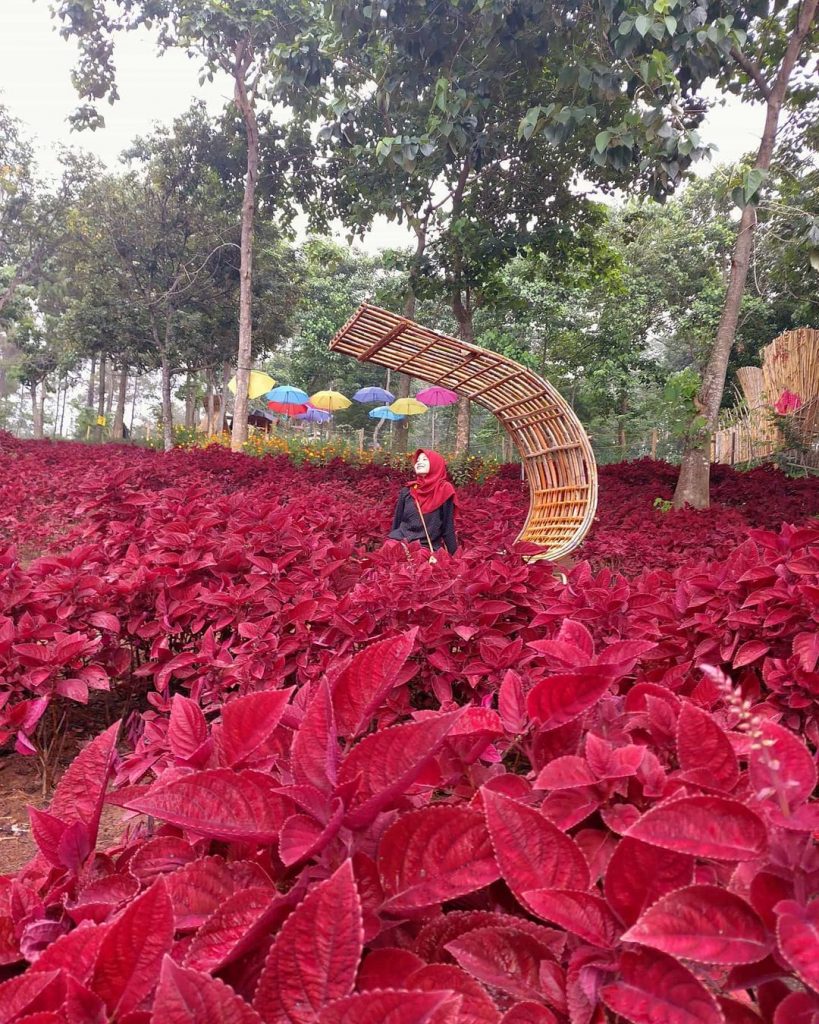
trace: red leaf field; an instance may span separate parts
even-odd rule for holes
[[[60,777],[46,808],[30,810],[36,854],[13,875],[0,877],[0,1024],[819,1024],[819,811],[815,802],[819,735],[819,483],[760,469],[743,475],[715,467],[710,511],[662,511],[653,501],[672,495],[674,467],[646,461],[602,468],[598,519],[563,579],[513,543],[529,500],[515,466],[459,491],[459,552],[430,563],[424,551],[384,541],[402,474],[380,466],[294,466],[285,458],[239,456],[220,448],[161,453],[130,447],[18,441],[0,434],[0,753],[42,758],[54,720],[113,711]],[[100,838],[100,818],[114,807],[123,819],[113,844]]]

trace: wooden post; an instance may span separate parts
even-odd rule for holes
[[[358,449],[359,453],[363,452],[364,448],[364,428],[360,428],[358,431]]]
[[[652,460],[656,460],[657,454],[658,432],[656,427],[651,430],[651,456]]]

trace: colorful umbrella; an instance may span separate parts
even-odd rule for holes
[[[318,392],[310,397],[309,402],[313,407],[330,412],[346,409],[352,405],[351,401],[338,391],[330,390],[324,390]]]
[[[415,396],[417,400],[430,407],[437,407],[451,405],[458,401],[458,395],[449,389],[434,385],[421,391]]]
[[[399,398],[388,407],[394,412],[403,415],[418,415],[427,412],[427,406],[413,398]]]
[[[432,408],[432,446],[435,447],[435,411],[436,407],[451,405],[458,401],[458,395],[449,389],[434,385],[419,392],[416,396],[417,400]]]
[[[249,375],[248,384],[248,399],[254,399],[260,397],[270,390],[276,385],[276,381],[264,372],[252,370]],[[235,375],[229,382],[228,387],[231,393],[235,396],[237,388],[237,383]]]
[[[287,385],[279,385],[267,393],[266,397],[271,401],[286,404],[306,404],[308,401],[308,396],[306,392],[301,389]]]
[[[296,418],[307,422],[322,423],[327,422],[331,417],[331,413],[317,409],[316,408],[308,407],[305,412],[298,414]]]
[[[370,418],[392,421],[398,421],[404,419],[405,417],[392,411],[388,406],[384,405],[370,410],[368,414]]]
[[[388,403],[394,401],[395,397],[392,393],[382,388],[375,386],[370,386],[358,390],[353,396],[353,400],[362,403],[377,402]]]
[[[304,413],[308,411],[308,406],[304,403],[295,403],[275,401],[268,401],[267,406],[271,411],[288,416],[296,416]]]

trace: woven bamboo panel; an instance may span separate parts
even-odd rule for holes
[[[372,362],[452,390],[488,409],[498,418],[521,454],[530,491],[530,505],[527,519],[517,539],[539,545],[544,551],[536,557],[556,560],[572,551],[581,541],[591,525],[597,506],[597,473],[592,449],[585,431],[570,406],[545,379],[504,356],[429,329],[392,312],[364,303],[330,342],[330,349],[353,357],[363,362]]]

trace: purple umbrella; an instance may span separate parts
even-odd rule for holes
[[[311,407],[308,407],[307,411],[296,416],[296,419],[308,422],[319,423],[324,423],[331,419],[331,413]]]
[[[381,403],[391,403],[396,398],[391,392],[376,386],[370,386],[358,390],[353,396],[353,400],[362,403],[376,402]]]
[[[449,389],[434,385],[421,391],[415,396],[417,400],[432,408],[433,412],[432,419],[432,445],[434,448],[435,442],[435,408],[453,404],[458,401],[458,395]]]

